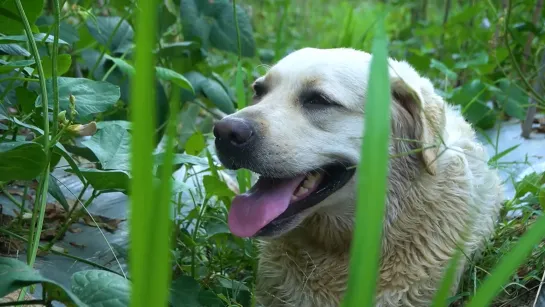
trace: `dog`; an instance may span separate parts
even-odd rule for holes
[[[366,97],[372,55],[362,51],[344,48],[328,49],[303,48],[287,55],[253,83],[254,97],[251,105],[218,121],[214,126],[215,146],[219,160],[228,169],[246,168],[261,176],[251,189],[233,199],[228,216],[229,230],[236,236],[258,238],[260,251],[256,284],[257,301],[264,306],[330,307],[340,305],[347,286],[351,240],[353,235],[357,187],[355,177],[364,131]],[[489,168],[486,150],[477,140],[475,132],[459,113],[436,93],[431,82],[417,73],[408,63],[388,58],[391,95],[391,128],[385,213],[375,306],[430,306],[452,256],[461,246],[465,255],[477,255],[493,233],[503,199],[503,187],[496,170]],[[461,257],[451,292],[455,293],[467,262],[466,257]]]

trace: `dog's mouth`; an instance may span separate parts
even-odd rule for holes
[[[298,214],[318,204],[345,185],[354,174],[355,169],[349,169],[341,163],[336,163],[323,168],[290,178],[273,178],[261,176],[254,186],[247,192],[237,196],[233,199],[228,219],[230,231],[235,235],[241,237],[266,236],[278,231],[286,223],[290,221]]]

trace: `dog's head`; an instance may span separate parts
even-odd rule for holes
[[[353,188],[355,166],[359,161],[364,120],[364,111],[371,56],[367,53],[350,49],[319,49],[305,48],[288,55],[253,83],[254,100],[252,105],[222,119],[214,127],[216,149],[221,162],[230,169],[246,168],[262,175],[250,191],[234,198],[229,215],[229,227],[234,234],[243,237],[280,235],[299,225],[306,217],[319,210],[337,211],[346,203],[351,202],[354,193],[344,193]],[[437,133],[431,128],[440,117],[428,119],[422,109],[424,91],[428,92],[432,85],[422,79],[407,63],[390,60],[390,74],[392,93],[392,132],[400,137],[413,137],[415,146],[421,147],[423,143],[432,143]],[[422,161],[422,168],[433,174],[436,151],[431,150],[414,154]]]

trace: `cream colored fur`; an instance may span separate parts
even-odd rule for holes
[[[467,228],[467,241],[464,252],[468,255],[474,254],[492,233],[504,194],[497,173],[488,167],[486,150],[478,142],[474,131],[468,123],[436,94],[430,81],[419,75],[408,63],[389,59],[392,94],[392,127],[387,198],[376,306],[384,307],[405,306],[428,306],[438,286],[448,262]],[[258,80],[268,83],[268,93],[261,101],[230,116],[251,118],[259,124],[264,134],[261,147],[258,151],[259,161],[251,169],[262,174],[293,175],[342,159],[356,165],[359,160],[371,54],[350,49],[316,49],[306,48],[289,54]],[[354,179],[318,205],[306,211],[277,237],[261,239],[257,286],[258,302],[268,307],[284,306],[313,307],[339,306],[347,285],[350,242],[353,235],[356,185]],[[309,114],[297,102],[298,92],[309,86],[317,87],[344,107]],[[466,264],[463,260],[458,271],[458,280]]]

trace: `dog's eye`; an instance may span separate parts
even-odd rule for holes
[[[303,105],[308,106],[317,106],[315,107],[322,106],[330,106],[337,105],[329,99],[324,95],[320,93],[312,93],[303,99]]]
[[[255,83],[253,86],[254,94],[254,98],[258,98],[264,96],[266,92],[266,86],[261,83]]]

